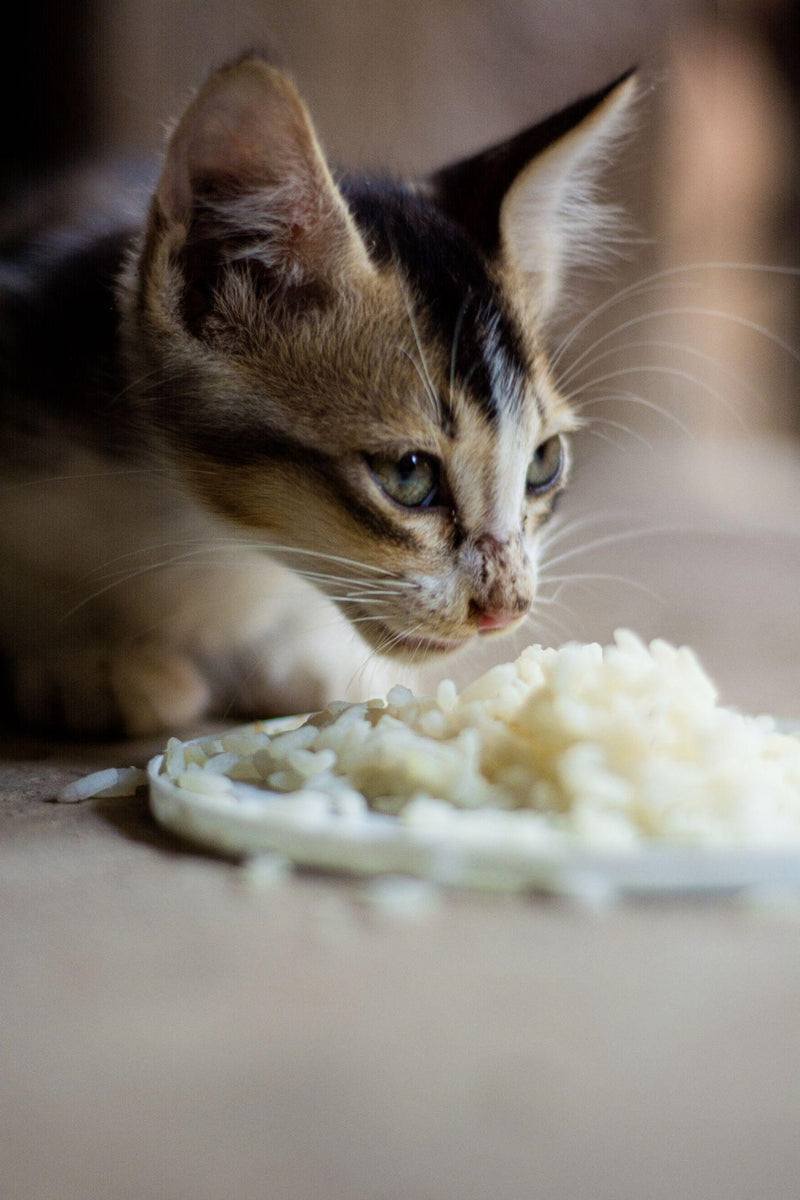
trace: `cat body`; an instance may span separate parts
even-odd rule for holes
[[[213,74],[174,128],[148,208],[109,219],[89,233],[61,227],[8,238],[0,274],[0,553],[0,640],[15,714],[33,726],[140,733],[192,724],[209,711],[254,715],[307,710],[373,685],[365,669],[378,653],[415,663],[520,624],[535,600],[538,533],[566,479],[573,415],[550,381],[542,334],[575,251],[593,253],[604,213],[591,198],[591,182],[630,105],[634,84],[628,78],[490,151],[414,183],[342,175],[334,180],[293,82],[254,56]]]

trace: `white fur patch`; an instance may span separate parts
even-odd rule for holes
[[[534,280],[541,319],[545,321],[555,306],[565,273],[576,265],[596,265],[607,257],[608,247],[620,230],[620,210],[599,203],[595,184],[615,142],[626,132],[636,89],[635,81],[629,78],[615,89],[582,123],[530,162],[513,183],[501,207],[500,223],[503,251],[512,264]]]

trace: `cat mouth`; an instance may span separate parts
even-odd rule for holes
[[[528,614],[516,615],[512,619],[494,622],[475,629],[459,637],[446,639],[417,634],[403,636],[393,635],[392,645],[388,652],[391,656],[410,657],[422,656],[429,657],[451,655],[465,646],[477,636],[482,639],[497,637],[519,628]]]

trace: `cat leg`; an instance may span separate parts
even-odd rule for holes
[[[256,641],[236,651],[227,664],[230,670],[228,712],[233,715],[252,718],[317,711],[333,700],[357,700],[383,694],[396,679],[397,669],[377,661],[369,649],[355,635],[345,620],[328,609],[324,626],[318,628],[311,619],[304,627],[294,614],[278,621]]]
[[[200,720],[210,708],[211,688],[193,661],[178,650],[153,642],[146,642],[132,648],[126,647],[113,653],[110,668],[110,682],[126,734],[134,737],[164,730],[181,730]]]
[[[311,586],[267,559],[244,557],[237,571],[234,560],[224,570],[207,568],[188,574],[177,571],[154,572],[109,596],[102,612],[86,613],[88,628],[64,630],[63,640],[56,641],[48,629],[37,643],[7,651],[10,660],[12,706],[16,718],[28,727],[87,736],[122,734],[136,736],[185,730],[210,715],[222,718],[251,719],[320,710],[333,700],[356,700],[384,694],[396,681],[415,686],[409,671],[376,658],[333,604]]]
[[[397,669],[377,659],[334,604],[311,585],[281,565],[259,554],[228,552],[226,567],[198,567],[189,572],[176,567],[149,574],[117,596],[117,625],[140,634],[135,663],[117,668],[114,684],[122,702],[154,683],[159,657],[148,650],[145,629],[158,628],[159,654],[187,660],[206,680],[208,712],[218,717],[252,719],[319,710],[335,699],[357,699],[383,693],[397,680]],[[156,695],[149,709],[167,727],[183,714],[178,698],[165,702]],[[162,670],[164,697],[177,684],[181,674],[174,665]],[[125,719],[136,726],[144,719],[147,704],[141,700]],[[190,687],[183,694],[188,707],[192,692]]]
[[[17,658],[10,663],[12,715],[25,727],[81,736],[144,735],[174,728],[180,730],[199,720],[209,707],[211,691],[208,683],[188,656],[154,643],[112,645],[95,641]]]
[[[107,646],[93,643],[64,649],[53,648],[41,653],[30,652],[12,659],[9,663],[11,707],[14,718],[25,727],[41,731],[60,731],[81,735],[122,733],[123,723],[109,677],[109,654]]]

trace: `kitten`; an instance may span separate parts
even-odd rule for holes
[[[102,224],[89,234],[63,227],[7,238],[0,274],[0,421],[2,425],[0,635],[15,715],[33,726],[137,734],[188,725],[211,711],[261,715],[313,709],[344,693],[372,652],[418,661],[520,624],[535,598],[537,535],[568,475],[567,435],[576,422],[550,380],[542,336],[568,266],[595,255],[606,212],[593,199],[592,180],[625,122],[635,87],[630,76],[492,149],[413,183],[332,174],[292,80],[256,56],[213,73],[173,130],[146,218]]]

